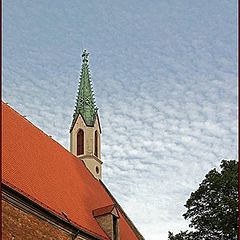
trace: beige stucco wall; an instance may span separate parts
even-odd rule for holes
[[[101,168],[102,163],[99,159],[94,156],[83,156],[79,158],[84,161],[85,164],[90,171],[94,176],[95,177],[98,179],[102,179],[102,166]],[[96,167],[98,167],[99,171],[99,173],[97,173]]]
[[[80,128],[84,131],[84,154],[82,155],[78,155],[79,158],[84,161],[85,164],[92,174],[98,179],[102,179],[102,169],[101,164],[102,166],[101,157],[101,131],[98,119],[97,117],[95,121],[94,127],[87,127],[81,115],[79,115],[72,130],[70,134],[70,152],[77,156],[77,134]],[[98,156],[97,158],[94,154],[95,138],[95,133],[96,129],[98,132]],[[97,173],[96,168],[97,166],[99,169],[99,173]]]

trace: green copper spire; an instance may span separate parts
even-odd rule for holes
[[[88,54],[86,50],[84,50],[82,56],[82,67],[80,76],[80,80],[76,102],[75,111],[73,115],[73,119],[71,128],[71,130],[79,114],[80,113],[83,118],[85,122],[88,126],[93,126],[97,115],[97,108],[95,102],[90,75],[88,60],[89,52]]]

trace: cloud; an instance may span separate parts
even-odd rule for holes
[[[18,111],[65,147],[69,149],[69,128],[71,123],[78,82],[82,47],[87,47],[90,51],[90,67],[102,128],[102,153],[104,181],[146,239],[167,239],[167,232],[187,229],[187,223],[182,217],[185,202],[211,168],[218,166],[222,158],[237,159],[237,104],[236,31],[235,27],[236,21],[235,2],[204,1],[200,3],[185,1],[172,4],[168,1],[152,2],[119,1],[114,4],[108,3],[86,3],[83,9],[78,1],[52,1],[50,5],[47,1],[36,2],[22,1],[14,4],[10,2],[4,2],[3,37],[3,98]]]

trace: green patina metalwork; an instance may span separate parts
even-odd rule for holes
[[[88,63],[88,59],[89,53],[88,54],[86,50],[84,50],[82,56],[83,60],[82,61],[82,67],[80,76],[80,80],[77,97],[76,100],[75,111],[73,115],[73,119],[71,129],[75,123],[76,119],[80,113],[85,122],[88,126],[93,126],[97,115],[97,108],[95,102],[93,90],[90,76],[90,72]]]

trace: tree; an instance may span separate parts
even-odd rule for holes
[[[222,171],[218,172],[215,168],[207,174],[197,190],[191,194],[185,205],[187,209],[186,213],[182,215],[191,222],[189,226],[195,228],[194,232],[182,231],[174,236],[170,231],[167,239],[172,240],[189,240],[193,239],[204,240],[232,240],[237,239],[238,221],[238,165],[236,160],[222,160],[220,167]]]
[[[190,231],[191,232],[185,231],[183,232],[182,230],[181,232],[175,235],[172,234],[174,233],[169,232],[168,235],[168,239],[171,240],[194,240],[199,239],[199,237],[198,232],[194,232]]]

